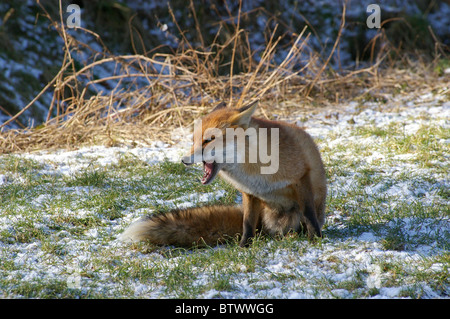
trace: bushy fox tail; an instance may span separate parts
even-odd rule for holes
[[[119,238],[124,241],[148,241],[157,245],[173,245],[183,247],[187,247],[209,245],[215,245],[242,233],[243,215],[241,208],[232,206],[206,206],[179,210],[174,210],[164,213],[157,214],[142,218],[132,224],[121,234]]]

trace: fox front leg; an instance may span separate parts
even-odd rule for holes
[[[297,194],[299,199],[298,203],[303,203],[304,210],[303,211],[303,223],[306,228],[306,232],[309,239],[312,240],[316,237],[322,237],[321,227],[319,225],[315,208],[314,203],[312,189],[310,181],[309,175],[305,175],[301,180],[301,184],[299,193]]]
[[[251,244],[251,240],[254,236],[260,218],[260,212],[256,204],[257,199],[251,195],[242,192],[243,212],[243,234],[240,243],[240,247],[247,247]]]

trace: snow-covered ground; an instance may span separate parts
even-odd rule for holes
[[[426,298],[448,298],[450,294],[449,273],[450,224],[449,199],[450,102],[443,96],[429,95],[406,101],[396,108],[389,104],[366,103],[362,106],[355,103],[341,109],[321,111],[293,121],[305,127],[319,143],[329,174],[329,202],[325,238],[319,245],[304,240],[268,241],[258,249],[258,256],[252,256],[252,250],[230,251],[231,260],[219,270],[212,264],[201,267],[193,261],[197,258],[208,260],[228,253],[229,247],[224,246],[172,256],[167,249],[146,253],[116,239],[129,223],[147,212],[145,206],[162,187],[174,190],[182,186],[184,182],[162,185],[147,185],[149,193],[138,198],[131,194],[128,201],[141,203],[144,207],[125,206],[120,218],[108,219],[95,209],[81,208],[74,204],[52,210],[53,204],[65,201],[58,185],[35,185],[17,172],[0,168],[0,193],[13,190],[12,185],[25,185],[41,189],[24,198],[17,194],[19,204],[2,203],[0,207],[0,288],[0,297],[29,296],[18,288],[29,282],[28,289],[47,291],[47,295],[56,298],[64,292],[49,293],[52,289],[71,290],[71,297],[86,296],[163,298],[180,296],[180,292],[167,289],[169,274],[184,265],[192,276],[189,287],[199,288],[192,296],[199,298],[349,298],[360,297],[383,298],[419,297]],[[41,152],[19,156],[40,164],[35,174],[68,178],[92,168],[112,168],[126,156],[134,156],[152,166],[166,159],[177,163],[187,144],[185,139],[176,147],[155,140],[152,146],[135,148],[95,146],[72,151]],[[422,134],[426,128],[429,135],[430,153],[437,152],[436,158],[424,160],[419,144],[407,151],[398,151],[398,144],[390,145],[399,131],[404,139]],[[218,186],[210,192],[199,194],[192,192],[178,196],[175,201],[159,199],[161,205],[187,207],[226,195]],[[64,186],[63,193],[81,202],[90,201],[108,190],[100,186]],[[30,224],[39,234],[38,239],[18,240],[12,235]],[[67,219],[88,222],[89,218],[99,223],[86,227],[85,233],[73,232]],[[231,289],[220,289],[212,283],[217,278],[226,278]],[[55,210],[59,216],[64,227],[55,227]],[[139,267],[140,275],[131,275],[133,267]],[[145,277],[145,271],[155,271],[151,277]],[[133,182],[139,184],[139,176],[132,176]],[[63,288],[53,288],[55,282],[61,283]],[[256,260],[249,266],[251,257]]]

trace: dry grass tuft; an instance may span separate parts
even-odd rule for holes
[[[268,118],[281,118],[319,106],[335,106],[346,101],[381,97],[393,92],[429,89],[448,90],[448,84],[432,72],[432,66],[425,63],[406,61],[410,65],[409,69],[398,69],[393,66],[381,68],[381,64],[389,54],[389,49],[381,50],[371,67],[352,71],[335,72],[329,65],[332,54],[324,61],[308,45],[309,34],[305,28],[291,45],[291,49],[282,63],[276,65],[273,58],[282,37],[275,38],[275,30],[258,62],[238,23],[233,36],[225,43],[213,43],[205,48],[194,48],[184,39],[182,49],[173,54],[155,54],[151,57],[137,54],[116,56],[110,53],[98,35],[87,29],[78,30],[94,36],[103,47],[103,52],[96,51],[67,32],[62,21],[62,10],[60,10],[61,21],[53,21],[48,13],[47,16],[64,41],[64,58],[60,70],[53,79],[25,108],[0,126],[1,128],[16,120],[46,91],[53,90],[53,100],[48,109],[47,121],[38,127],[4,131],[0,132],[0,153],[18,152],[57,148],[74,148],[88,144],[123,145],[147,144],[150,140],[158,139],[168,141],[172,130],[177,127],[189,127],[194,119],[207,112],[211,106],[223,101],[228,102],[229,107],[237,107],[259,99],[261,114]],[[246,73],[219,76],[217,71],[221,66],[221,55],[230,45],[234,56],[238,47],[240,53],[245,52],[248,63]],[[91,56],[82,67],[78,66],[73,56],[80,51],[90,52]],[[337,48],[345,21],[343,17],[340,31],[332,50]],[[97,76],[99,67],[110,70],[110,74]],[[100,85],[110,88],[107,94],[99,90]],[[381,33],[377,40],[382,41],[383,37]],[[233,58],[229,70],[233,70]]]

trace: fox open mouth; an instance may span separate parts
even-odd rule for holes
[[[203,170],[204,174],[202,180],[201,178],[201,183],[205,185],[210,183],[215,177],[218,171],[218,168],[216,163],[214,162],[211,163],[203,162]]]

